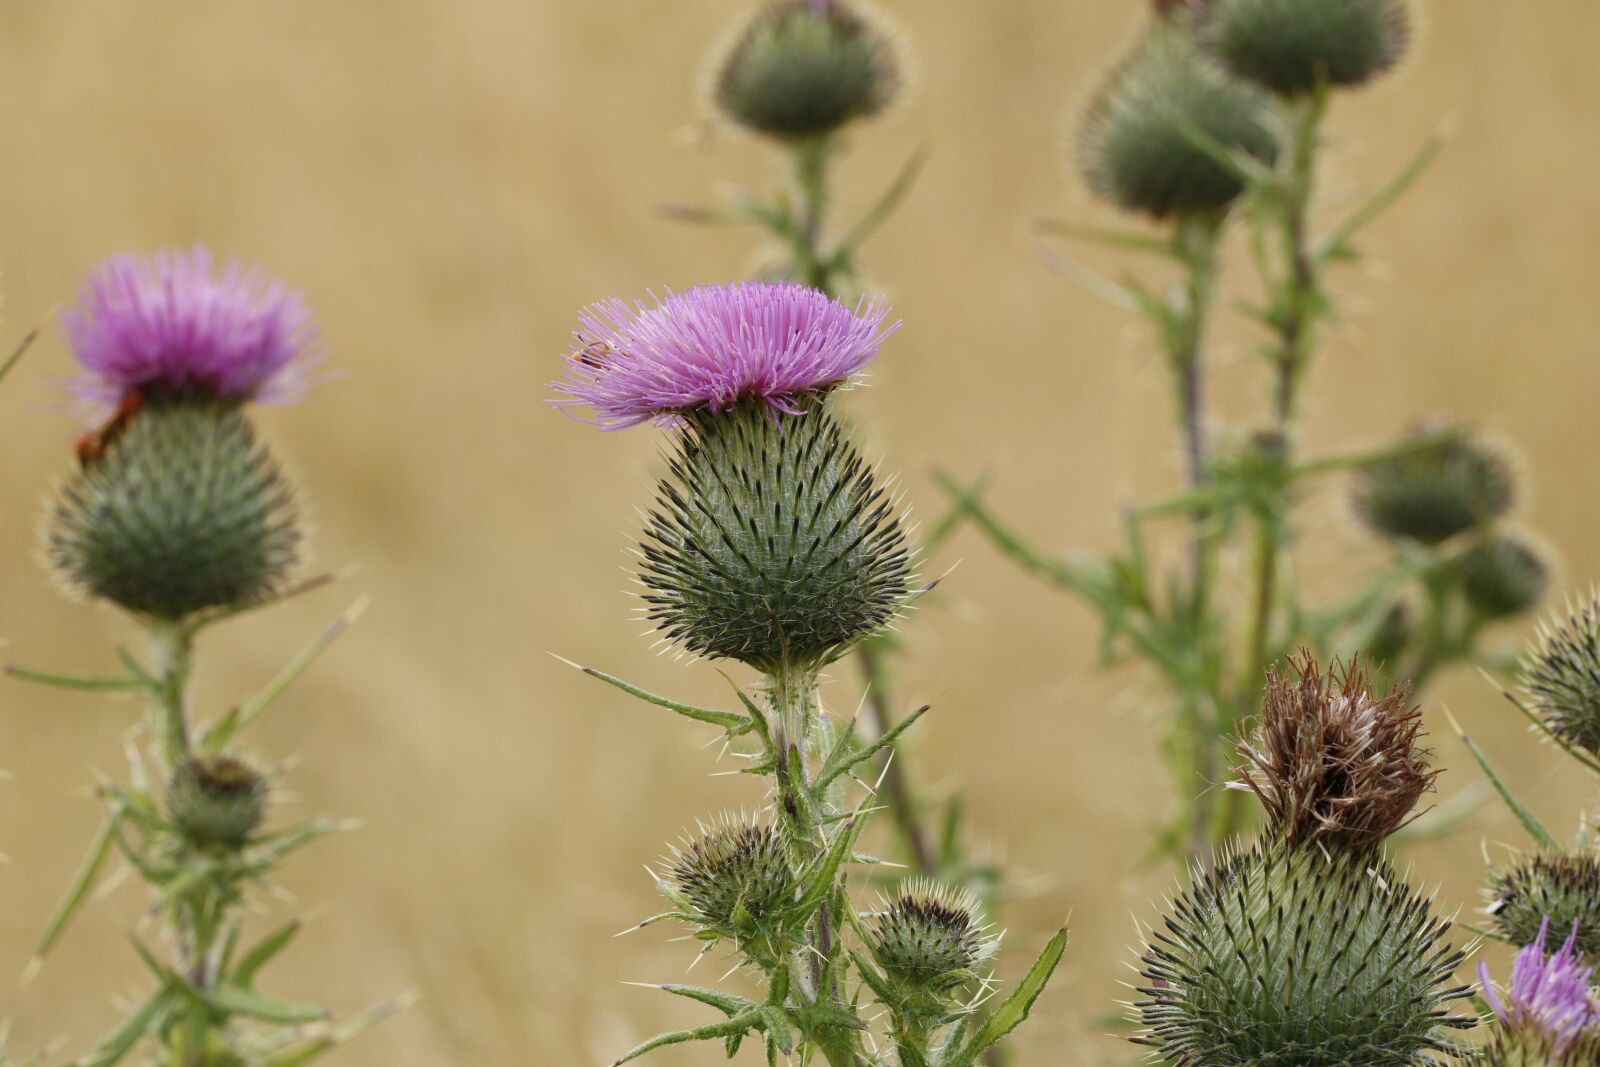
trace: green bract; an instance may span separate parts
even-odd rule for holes
[[[731,820],[716,825],[675,853],[669,875],[675,888],[709,926],[724,930],[733,928],[741,915],[755,920],[793,900],[796,882],[783,841],[773,828],[763,825]]]
[[[1595,593],[1585,602],[1570,611],[1565,619],[1542,628],[1540,640],[1526,653],[1522,665],[1522,684],[1545,725],[1563,741],[1593,753],[1600,753],[1600,592]]]
[[[1564,935],[1577,923],[1577,950],[1591,958],[1600,951],[1600,859],[1592,855],[1534,855],[1506,869],[1490,872],[1490,912],[1495,929],[1509,942],[1517,946],[1530,945],[1538,938],[1542,922],[1548,918],[1550,929]]]
[[[1410,34],[1407,13],[1400,0],[1200,0],[1197,6],[1197,36],[1203,48],[1218,58],[1234,74],[1283,95],[1303,94],[1323,83],[1334,86],[1358,86],[1393,66],[1404,51]]]

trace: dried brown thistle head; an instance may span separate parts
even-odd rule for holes
[[[1410,684],[1400,683],[1379,699],[1369,693],[1369,679],[1356,658],[1344,665],[1335,660],[1324,673],[1307,649],[1288,659],[1289,671],[1269,667],[1261,717],[1239,743],[1241,781],[1232,785],[1255,792],[1276,831],[1295,844],[1319,843],[1348,850],[1376,846],[1408,821],[1421,795],[1433,787],[1438,772],[1428,767],[1429,751],[1420,747],[1421,708],[1409,704]]]

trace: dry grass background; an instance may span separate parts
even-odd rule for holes
[[[341,588],[214,633],[202,647],[201,705],[217,711],[268,675],[359,591],[375,597],[368,615],[276,710],[253,741],[267,759],[296,757],[294,811],[360,816],[366,829],[315,846],[282,879],[316,919],[273,977],[273,989],[350,1008],[413,987],[424,1000],[334,1058],[345,1065],[601,1063],[647,1032],[695,1014],[620,981],[675,979],[693,951],[657,933],[609,938],[654,903],[640,866],[697,813],[756,800],[749,783],[712,778],[696,732],[583,679],[544,654],[552,650],[690,697],[715,698],[714,673],[650,656],[623,594],[623,549],[655,459],[649,432],[602,436],[553,414],[542,401],[577,305],[607,295],[728,278],[749,265],[750,234],[685,230],[652,217],[658,200],[705,201],[721,177],[767,182],[773,160],[737,137],[686,148],[703,54],[745,0],[184,3],[15,0],[0,7],[0,254],[6,269],[5,337],[45,322],[101,254],[202,240],[266,263],[308,292],[340,377],[298,407],[262,413],[318,504],[320,560],[364,568]],[[997,473],[992,502],[1051,547],[1110,545],[1116,506],[1174,483],[1162,374],[1142,334],[1038,265],[1025,230],[1035,215],[1098,215],[1062,167],[1064,121],[1143,18],[1143,5],[1109,0],[884,0],[916,54],[916,93],[894,117],[861,134],[841,173],[856,208],[915,145],[933,149],[924,182],[871,248],[867,265],[907,322],[854,407],[925,517],[940,510],[930,466]],[[1599,284],[1600,9],[1589,0],[1436,0],[1419,48],[1401,74],[1340,104],[1330,200],[1343,200],[1393,169],[1441,119],[1453,119],[1452,145],[1422,189],[1373,232],[1369,270],[1339,277],[1350,315],[1316,367],[1305,447],[1377,441],[1428,411],[1471,417],[1518,440],[1538,481],[1524,518],[1562,550],[1573,584],[1600,573],[1600,469],[1592,460],[1600,368],[1591,308]],[[1035,888],[1006,912],[1014,970],[1070,910],[1076,933],[1065,968],[1021,1045],[1032,1064],[1106,1063],[1126,1054],[1095,1020],[1118,994],[1132,926],[1171,875],[1141,867],[1141,852],[1170,795],[1150,752],[1151,690],[1138,675],[1097,673],[1088,612],[1024,578],[968,534],[944,604],[911,620],[900,700],[935,704],[913,754],[919,774],[969,794],[972,824]],[[65,1034],[77,1052],[119,1017],[110,997],[142,981],[123,937],[144,903],[130,886],[94,908],[31,984],[16,980],[98,817],[80,790],[94,768],[115,774],[134,707],[7,684],[0,701],[0,845],[16,862],[0,870],[0,1006],[24,1052]],[[120,622],[58,598],[32,560],[35,505],[69,460],[73,430],[49,404],[69,358],[53,326],[0,397],[0,577],[7,656],[42,666],[108,667]],[[1474,779],[1439,712],[1445,701],[1505,761],[1517,784],[1565,832],[1586,784],[1527,736],[1480,681],[1463,670],[1433,690],[1428,703],[1449,794]],[[1520,840],[1516,826],[1489,805],[1461,835],[1411,854],[1446,908],[1477,906],[1481,841]],[[1261,394],[1247,326],[1232,322],[1222,336],[1224,404],[1245,413]],[[1358,542],[1335,505],[1320,503],[1303,568],[1325,589],[1339,578],[1315,561]],[[663,1065],[711,1062],[705,1049],[659,1056]],[[843,671],[832,701],[854,703],[853,679]]]

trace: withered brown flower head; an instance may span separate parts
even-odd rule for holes
[[[1429,751],[1420,747],[1421,708],[1409,704],[1410,684],[1401,683],[1379,698],[1369,693],[1369,679],[1356,658],[1345,665],[1335,660],[1324,673],[1308,650],[1288,659],[1289,670],[1269,668],[1260,719],[1238,743],[1241,781],[1233,787],[1250,789],[1259,798],[1275,830],[1296,845],[1314,843],[1351,850],[1375,846],[1407,822],[1421,795],[1432,788],[1438,772],[1428,767]]]

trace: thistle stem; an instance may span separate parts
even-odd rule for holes
[[[172,770],[190,753],[190,727],[187,706],[187,688],[191,670],[192,632],[180,623],[163,621],[150,623],[149,642],[151,661],[151,674],[157,682],[157,700],[154,710],[166,768]]]
[[[799,205],[792,240],[798,277],[803,283],[834,296],[833,265],[822,252],[823,226],[829,198],[827,169],[833,155],[834,143],[829,137],[820,137],[803,142],[794,148],[793,165]]]

